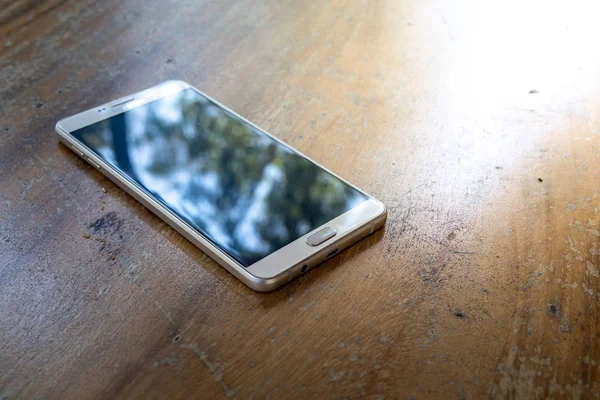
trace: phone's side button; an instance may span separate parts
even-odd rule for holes
[[[306,238],[307,243],[312,246],[316,246],[335,236],[337,234],[336,230],[330,227],[326,227]]]
[[[93,161],[89,158],[87,159],[90,164],[98,169],[100,169],[100,166]]]
[[[82,157],[85,155],[83,153],[73,146],[71,146],[72,150],[77,154]]]

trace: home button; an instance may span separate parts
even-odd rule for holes
[[[307,243],[312,246],[317,246],[320,244],[333,237],[337,234],[336,230],[330,227],[326,227],[306,238]]]

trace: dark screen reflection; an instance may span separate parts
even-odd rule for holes
[[[368,198],[364,195],[216,105],[194,90],[189,89],[76,131],[73,134],[109,163],[115,166],[244,266],[249,266],[308,232],[347,211]]]

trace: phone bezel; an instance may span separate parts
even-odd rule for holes
[[[311,268],[324,260],[332,248],[341,250],[354,242],[358,234],[367,235],[383,225],[386,215],[386,208],[382,203],[313,160],[275,137],[201,91],[182,81],[172,80],[133,94],[128,95],[61,120],[55,126],[60,139],[84,159],[100,170],[114,182],[142,203],[220,264],[254,290],[263,291],[272,290],[289,281],[301,273],[302,266],[307,265]],[[323,169],[367,196],[367,200],[350,210],[306,234],[248,267],[244,267],[183,220],[115,167],[107,163],[84,144],[70,134],[76,130],[186,89],[191,89],[196,91],[261,132]],[[318,246],[311,246],[306,243],[306,238],[327,226],[336,229],[337,235]]]

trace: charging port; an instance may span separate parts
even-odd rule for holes
[[[308,265],[306,264],[304,264],[301,269],[301,273],[305,273],[307,271],[308,267]]]
[[[327,256],[327,258],[330,258],[337,254],[339,252],[339,248],[336,249],[330,252]]]

